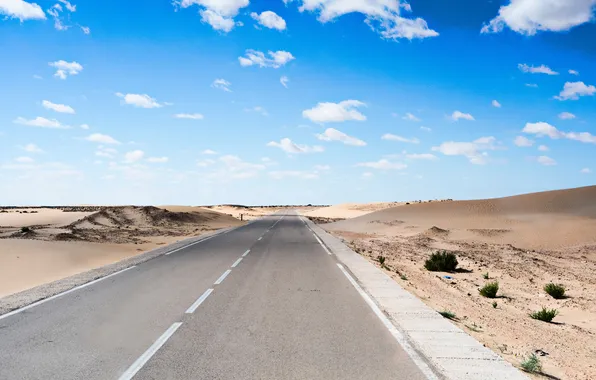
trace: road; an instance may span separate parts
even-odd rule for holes
[[[289,213],[266,217],[222,235],[146,262],[87,286],[18,313],[0,318],[0,379],[241,379],[426,379],[338,266],[336,258],[327,252],[300,217]]]

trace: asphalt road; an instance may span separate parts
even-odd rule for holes
[[[423,375],[340,269],[334,256],[328,254],[300,218],[290,214],[264,218],[225,234],[167,255],[162,256],[83,288],[0,320],[0,379],[238,379],[425,379]]]

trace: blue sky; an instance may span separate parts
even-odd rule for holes
[[[0,48],[4,53],[0,65],[0,204],[210,204],[221,203],[278,204],[360,202],[444,198],[465,199],[491,197],[594,184],[596,165],[596,49],[595,0],[558,0],[547,6],[540,0],[479,1],[459,0],[445,5],[438,1],[356,0],[209,0],[101,2],[0,0]]]

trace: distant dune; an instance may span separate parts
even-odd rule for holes
[[[345,219],[358,217],[369,213],[404,204],[403,202],[376,202],[372,203],[346,203],[324,207],[314,209],[314,210],[302,213],[303,215],[311,217],[330,218]]]

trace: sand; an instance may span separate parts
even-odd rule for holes
[[[92,214],[92,212],[65,212],[59,209],[39,208],[32,208],[28,209],[0,209],[0,226],[8,227],[7,226],[19,227],[41,225],[54,225],[58,226],[63,225],[67,225],[81,218]]]
[[[438,311],[449,310],[458,316],[457,324],[487,346],[515,365],[519,365],[524,357],[539,349],[549,354],[540,357],[546,374],[564,379],[595,379],[596,373],[596,186],[487,200],[459,201],[404,205],[321,226],[342,238],[366,258],[378,265],[378,256],[386,257],[387,271],[400,284]],[[456,273],[427,272],[423,267],[424,260],[438,248],[456,252],[463,271]],[[570,298],[556,301],[543,291],[543,286],[550,281],[565,284]],[[558,309],[560,313],[551,324],[531,319],[528,314],[543,307]],[[495,300],[480,297],[478,289],[487,282],[497,280],[500,285],[499,297]],[[489,281],[482,278],[485,273],[489,273]]]

